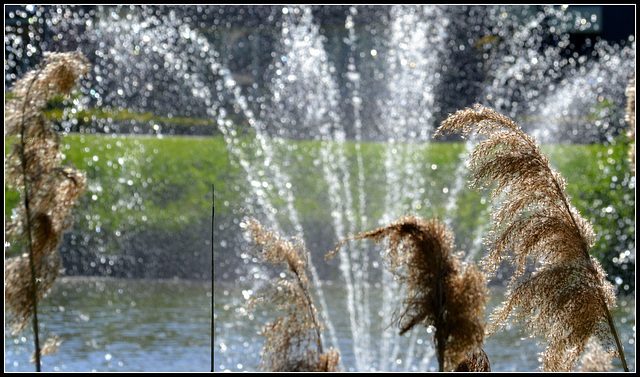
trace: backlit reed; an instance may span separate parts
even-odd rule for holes
[[[56,248],[61,239],[63,231],[72,224],[71,209],[85,188],[85,175],[69,167],[61,167],[60,137],[51,123],[43,116],[42,111],[48,102],[56,96],[69,94],[79,78],[89,71],[89,63],[81,53],[46,53],[41,68],[29,72],[9,90],[9,99],[5,104],[5,141],[14,145],[5,159],[5,183],[7,188],[19,192],[21,200],[10,218],[5,220],[5,239],[24,247],[24,253],[17,257],[5,259],[5,327],[9,327],[11,335],[20,332],[32,318],[35,347],[34,361],[38,371],[40,367],[40,353],[37,316],[37,304],[46,294],[58,274],[60,263]],[[51,352],[58,341],[47,341],[45,351]]]
[[[398,282],[406,286],[406,294],[401,307],[390,321],[399,328],[401,335],[418,325],[434,328],[434,341],[440,371],[453,371],[464,362],[463,369],[475,370],[479,369],[490,370],[488,359],[480,348],[484,338],[484,309],[488,300],[488,293],[484,276],[474,265],[462,263],[460,254],[454,253],[453,234],[444,224],[435,219],[427,220],[411,215],[402,217],[385,227],[352,236],[341,241],[339,245],[328,257],[335,255],[343,244],[351,240],[371,239],[378,243],[385,239],[387,240],[384,257],[388,260],[388,267]]]
[[[264,349],[261,369],[274,372],[306,371],[313,372],[323,372],[336,371],[339,360],[339,353],[332,349],[325,351],[321,335],[322,325],[318,319],[318,312],[313,302],[310,290],[310,283],[307,275],[308,263],[308,252],[301,241],[291,242],[275,232],[267,229],[256,219],[251,218],[242,223],[246,233],[258,248],[257,255],[260,259],[277,266],[284,265],[285,269],[268,292],[251,298],[249,304],[250,309],[260,302],[275,306],[279,312],[284,312],[275,321],[266,325],[261,334],[267,338]]]
[[[503,305],[493,312],[491,332],[502,328],[511,316],[525,324],[532,337],[538,337],[546,346],[542,354],[542,369],[546,371],[568,371],[575,367],[590,338],[594,335],[608,351],[621,357],[623,368],[627,370],[625,358],[610,312],[617,304],[613,287],[606,279],[606,274],[597,260],[588,254],[593,244],[594,235],[591,224],[580,215],[565,192],[565,180],[558,172],[550,168],[548,159],[540,150],[536,140],[522,131],[510,118],[480,105],[476,105],[449,116],[441,125],[434,136],[460,131],[463,136],[476,135],[482,138],[471,153],[468,165],[472,173],[471,188],[486,188],[493,185],[493,228],[487,238],[490,253],[481,261],[489,277],[493,276],[503,260],[509,262],[514,270]]]

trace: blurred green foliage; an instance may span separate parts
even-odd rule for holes
[[[106,251],[116,253],[117,242],[110,249],[108,238],[135,228],[151,228],[171,232],[211,216],[211,183],[216,185],[216,215],[239,217],[253,194],[245,172],[228,150],[223,137],[140,137],[73,133],[64,137],[62,151],[68,164],[87,173],[88,189],[77,205],[75,228],[92,233],[99,231],[107,240]],[[549,156],[552,166],[560,171],[567,180],[567,191],[578,210],[593,223],[597,238],[592,251],[621,291],[632,292],[635,288],[635,177],[630,174],[627,139],[621,137],[608,145],[546,145],[541,148]],[[385,163],[389,157],[386,144],[373,142],[337,144],[325,141],[282,141],[275,142],[270,164],[285,164],[295,207],[303,222],[332,227],[331,200],[323,169],[325,151],[342,155],[347,168],[353,211],[358,211],[358,152],[363,163],[365,210],[359,213],[362,231],[377,228],[386,207],[387,179]],[[409,198],[401,192],[399,206],[425,218],[436,216],[450,221],[456,237],[457,250],[477,250],[476,259],[483,255],[481,241],[490,228],[489,193],[467,189],[468,170],[460,165],[465,157],[465,145],[461,143],[434,143],[421,144],[398,144],[396,149],[398,165],[393,167],[400,191],[406,189],[404,183],[419,175],[426,178],[419,198]],[[285,203],[284,195],[273,186],[273,180],[265,177],[266,169],[256,138],[247,136],[237,139],[237,149],[255,168],[254,175],[266,198],[278,209]],[[5,189],[5,216],[10,216],[19,195]],[[286,225],[286,212],[275,216]],[[5,154],[11,146],[6,143]]]

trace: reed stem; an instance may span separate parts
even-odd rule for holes
[[[33,249],[32,232],[32,228],[30,210],[30,199],[27,172],[27,158],[25,154],[25,121],[26,109],[31,89],[42,69],[42,67],[36,74],[30,84],[23,102],[23,106],[20,137],[20,152],[24,191],[24,199],[28,248],[31,283],[30,297],[33,308],[32,324],[33,324],[35,356],[36,371],[41,373],[40,357],[39,336],[37,310],[37,281]]]
[[[305,285],[302,280],[295,268],[292,268],[292,270],[300,287],[301,290],[304,294],[306,302],[306,306],[313,323],[315,330],[317,339],[316,344],[318,350],[318,354],[322,354],[324,353],[321,339],[320,326],[314,311],[312,301],[309,295],[309,289]]]
[[[621,344],[615,325],[613,321],[612,316],[607,306],[605,301],[601,297],[601,301],[607,318],[608,323],[615,340],[618,350],[624,371],[629,373],[629,371],[624,354],[624,350]]]
[[[216,214],[216,187],[212,182],[211,187],[211,306],[213,309],[213,265],[215,260],[214,258],[215,242],[213,231],[215,228],[214,221]],[[213,318],[211,318],[211,339],[213,339]],[[213,355],[211,355],[211,373],[213,373]]]

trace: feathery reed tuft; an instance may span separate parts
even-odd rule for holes
[[[51,336],[53,337],[48,338],[43,346],[40,351],[41,356],[48,355],[52,355],[57,353],[58,348],[62,343],[58,335]],[[30,362],[34,363],[36,358],[35,351],[30,358]]]
[[[321,336],[322,325],[318,320],[318,314],[310,292],[310,284],[307,276],[308,252],[302,242],[292,243],[274,232],[268,230],[255,219],[251,218],[243,223],[247,234],[259,248],[258,258],[276,265],[285,265],[286,269],[269,294],[250,298],[249,308],[253,308],[258,302],[265,301],[272,303],[280,310],[286,311],[275,322],[267,324],[261,334],[267,338],[263,353],[262,369],[269,371],[302,371],[323,372],[338,371],[339,353],[332,349],[325,353]]]
[[[472,351],[470,355],[461,363],[458,366],[455,370],[455,372],[491,372],[490,361],[484,350],[480,349],[478,350]]]
[[[580,361],[580,365],[577,371],[584,372],[610,372],[613,368],[611,362],[613,356],[611,352],[605,352],[596,338],[592,337],[587,344],[587,348]]]
[[[400,314],[391,320],[398,327],[401,335],[417,325],[434,326],[435,330],[434,339],[440,371],[453,370],[461,363],[470,352],[479,350],[483,342],[484,332],[484,322],[483,311],[488,300],[488,292],[483,274],[472,265],[463,265],[460,256],[454,253],[453,234],[445,225],[434,219],[428,221],[413,215],[407,215],[388,225],[373,231],[362,233],[340,241],[338,247],[326,257],[333,257],[348,240],[372,239],[377,243],[386,238],[387,243],[385,258],[389,260],[389,269],[400,284],[406,284],[407,291]]]
[[[491,196],[494,200],[493,228],[486,240],[491,252],[482,261],[485,271],[492,278],[501,262],[508,261],[515,271],[508,288],[506,300],[494,313],[491,332],[503,327],[511,315],[524,322],[532,337],[539,336],[548,345],[542,354],[543,371],[568,371],[575,367],[590,337],[595,335],[610,350],[617,349],[625,370],[627,369],[623,351],[611,316],[616,300],[612,285],[606,279],[606,275],[597,260],[588,254],[594,239],[592,227],[571,204],[564,190],[566,183],[559,173],[550,168],[548,159],[540,150],[534,138],[526,134],[509,118],[479,104],[449,116],[438,129],[434,136],[452,132],[462,132],[463,137],[473,133],[486,137],[473,149],[468,166],[473,174],[472,188],[482,188],[496,184]],[[536,266],[533,273],[527,273],[527,266]]]
[[[5,221],[5,239],[25,246],[26,252],[19,257],[5,259],[5,311],[9,312],[6,318],[5,327],[9,327],[11,335],[20,332],[32,317],[35,337],[35,361],[39,370],[40,349],[38,344],[37,303],[47,292],[57,275],[60,264],[56,249],[64,230],[71,225],[70,211],[85,187],[85,175],[73,169],[60,166],[62,155],[59,150],[60,138],[51,123],[44,118],[42,111],[49,100],[58,95],[67,95],[75,85],[77,80],[88,72],[90,66],[82,53],[45,53],[45,60],[40,69],[29,72],[10,89],[11,99],[5,103],[5,141],[14,143],[12,151],[5,158],[5,181],[8,189],[17,190],[21,196],[21,202],[10,219]],[[44,351],[51,351],[59,341],[55,340],[47,343]]]

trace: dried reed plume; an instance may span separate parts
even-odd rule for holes
[[[610,372],[613,368],[611,363],[612,355],[610,352],[605,352],[596,338],[593,337],[588,341],[586,350],[580,361],[580,366],[576,371],[585,372]]]
[[[470,157],[469,167],[473,174],[472,188],[484,188],[496,183],[492,195],[494,201],[493,228],[486,240],[491,252],[481,261],[489,276],[493,276],[502,261],[508,261],[515,271],[508,288],[506,300],[493,314],[492,332],[504,326],[511,315],[524,322],[532,337],[540,336],[547,345],[542,354],[543,371],[567,371],[574,368],[590,337],[594,335],[613,353],[616,348],[626,371],[626,360],[611,315],[616,301],[614,291],[598,261],[589,255],[594,236],[591,226],[571,204],[565,190],[565,181],[559,173],[551,169],[547,158],[540,150],[534,138],[525,134],[510,118],[476,104],[473,109],[460,110],[445,120],[433,136],[460,131],[465,136],[472,133],[487,137],[477,144]],[[534,273],[528,273],[526,268],[531,263],[536,267]]]
[[[19,257],[5,259],[5,311],[10,312],[6,317],[5,327],[9,327],[12,334],[20,332],[32,317],[35,337],[35,361],[38,371],[40,366],[40,354],[37,318],[37,303],[47,292],[57,275],[60,264],[56,249],[64,230],[71,225],[70,212],[77,198],[83,191],[85,184],[84,174],[67,167],[60,167],[62,156],[59,150],[59,136],[51,123],[44,118],[42,111],[49,100],[56,96],[69,94],[77,79],[88,72],[89,65],[82,53],[45,53],[45,60],[39,70],[29,72],[10,89],[12,99],[5,103],[5,140],[13,143],[13,150],[5,157],[5,182],[8,188],[19,191],[21,200],[12,217],[5,222],[5,238],[25,247],[26,252]],[[46,344],[50,350],[55,342]]]
[[[52,355],[57,353],[58,347],[62,343],[58,335],[54,335],[46,340],[45,344],[43,346],[40,351],[41,355],[42,356],[50,354]],[[30,358],[30,362],[35,363],[36,353],[34,352]]]
[[[490,363],[489,359],[483,349],[479,349],[472,352],[462,363],[461,362],[455,370],[455,372],[491,372]]]
[[[263,353],[262,369],[269,371],[302,371],[323,372],[336,371],[339,360],[338,352],[331,349],[325,353],[321,337],[322,324],[318,320],[318,315],[310,293],[310,284],[307,276],[308,254],[303,243],[299,240],[294,244],[262,226],[256,219],[252,218],[243,223],[248,235],[259,248],[258,257],[275,265],[285,265],[286,269],[269,294],[251,298],[249,307],[253,308],[256,303],[263,301],[274,304],[279,310],[286,312],[274,322],[267,324],[261,334],[267,338]]]
[[[407,215],[383,228],[353,236],[341,241],[339,245],[328,257],[332,257],[349,240],[373,239],[377,243],[386,238],[388,243],[385,256],[389,261],[389,269],[400,284],[406,284],[407,291],[401,312],[391,321],[398,326],[401,335],[417,325],[434,326],[435,330],[434,339],[440,371],[453,371],[471,352],[480,350],[484,335],[484,321],[483,312],[488,300],[488,292],[483,274],[473,265],[463,265],[459,255],[454,254],[453,235],[447,227],[435,219],[428,221],[412,215]]]

